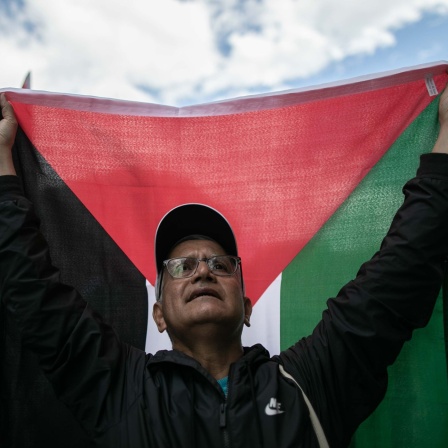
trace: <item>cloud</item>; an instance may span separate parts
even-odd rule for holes
[[[19,2],[0,0],[0,52],[3,56],[0,73],[0,86],[18,86],[29,69],[33,75],[32,87],[36,89],[173,104],[207,101],[221,97],[231,97],[257,91],[279,90],[293,79],[304,79],[347,57],[372,54],[379,49],[395,46],[395,32],[408,24],[417,22],[425,12],[448,15],[448,0],[378,0],[374,3],[351,0],[223,0],[219,2],[208,0],[135,0],[125,2],[121,0],[63,0],[23,0]]]
[[[258,19],[250,19],[257,24],[254,30],[241,30],[239,27],[227,34],[229,55],[218,75],[206,81],[204,88],[209,90],[230,88],[235,85],[248,87],[260,84],[270,85],[275,84],[280,85],[289,79],[307,77],[315,74],[333,62],[340,61],[350,56],[371,54],[378,49],[395,45],[394,31],[410,23],[418,21],[424,11],[436,10],[446,14],[448,1],[429,1],[425,2],[408,0],[361,2],[354,0],[336,1],[332,0],[308,1],[289,1],[267,0],[258,4],[251,11]],[[225,2],[228,6],[236,2]]]

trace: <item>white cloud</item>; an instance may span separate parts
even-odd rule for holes
[[[350,56],[373,54],[377,49],[395,46],[395,32],[403,26],[418,21],[425,11],[448,15],[448,0],[378,0],[374,3],[351,0],[244,0],[190,0],[134,0],[125,2],[121,0],[27,0],[22,9],[9,2],[15,9],[12,16],[0,14],[0,53],[2,57],[0,76],[0,86],[18,86],[28,70],[32,71],[32,87],[36,89],[176,104],[187,98],[200,102],[220,95],[233,96],[247,93],[251,88],[280,89],[287,81],[316,74],[333,62],[341,61]]]
[[[208,81],[205,88],[227,88],[231,85],[243,85],[247,87],[258,84],[280,84],[284,80],[309,76],[316,73],[330,63],[354,55],[371,54],[380,47],[394,46],[395,42],[393,31],[405,25],[420,20],[423,11],[448,5],[447,1],[430,1],[425,2],[408,0],[361,2],[354,0],[337,1],[331,0],[309,1],[290,1],[266,0],[259,8],[258,23],[261,31],[242,32],[238,29],[230,35],[229,40],[232,50],[231,55],[225,62],[225,67],[215,79]]]

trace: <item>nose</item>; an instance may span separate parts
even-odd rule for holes
[[[199,263],[193,278],[195,282],[198,279],[206,279],[213,280],[216,278],[215,277],[210,269],[206,260],[202,259],[198,261],[200,262]]]

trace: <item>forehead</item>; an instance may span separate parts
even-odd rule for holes
[[[217,242],[210,240],[188,240],[180,243],[173,248],[169,254],[169,258],[181,257],[186,256],[190,256],[199,257],[217,255],[225,255],[226,253],[224,249]]]

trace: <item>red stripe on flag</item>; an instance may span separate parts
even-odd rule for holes
[[[13,104],[22,127],[34,145],[144,275],[154,284],[153,239],[158,220],[171,208],[181,203],[194,202],[206,203],[218,209],[229,219],[236,233],[243,262],[248,294],[255,302],[270,284],[322,226],[410,123],[431,101],[423,79],[381,89],[271,109],[216,116],[194,117],[152,117],[110,114],[70,109],[69,102],[56,107],[32,105],[28,94],[27,104],[20,102],[20,94],[15,94]],[[446,74],[435,77],[439,89],[446,84]]]

